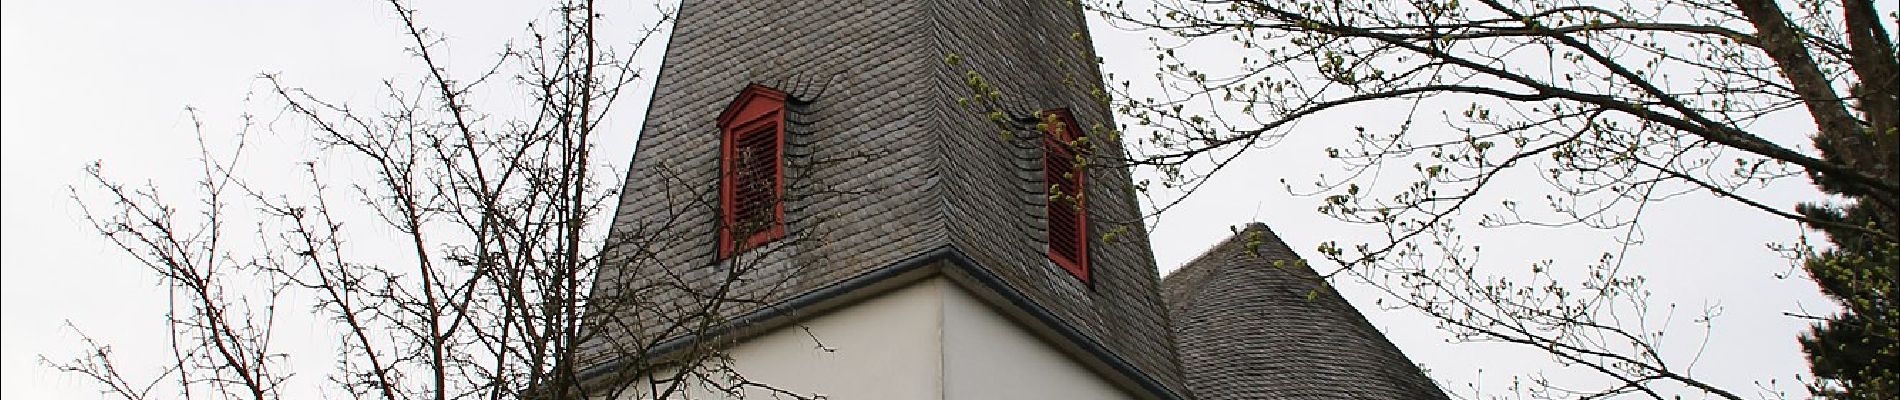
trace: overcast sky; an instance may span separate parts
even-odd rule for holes
[[[151,182],[182,198],[190,193],[196,147],[186,107],[198,108],[214,141],[236,131],[241,113],[255,112],[268,124],[277,110],[245,100],[264,86],[254,77],[268,71],[327,97],[363,103],[374,99],[384,78],[412,79],[417,71],[403,53],[404,39],[386,6],[378,1],[6,1],[0,5],[4,58],[0,73],[0,156],[4,198],[0,215],[0,299],[4,346],[0,348],[0,396],[9,399],[98,399],[94,386],[38,364],[41,355],[60,360],[76,354],[79,339],[63,322],[70,321],[96,338],[111,343],[136,374],[150,374],[163,359],[162,286],[87,228],[66,188],[84,184],[82,166],[101,159],[109,173],[127,182]],[[1801,233],[1794,225],[1703,196],[1688,196],[1648,211],[1647,244],[1632,253],[1632,268],[1648,275],[1659,301],[1675,303],[1684,310],[1671,327],[1693,328],[1688,316],[1708,306],[1724,310],[1693,373],[1747,393],[1775,378],[1784,391],[1799,392],[1790,379],[1807,371],[1793,337],[1805,324],[1782,312],[1824,314],[1834,309],[1807,280],[1776,278],[1791,268],[1765,245],[1792,240]],[[1320,133],[1296,136],[1280,146],[1258,152],[1163,218],[1152,232],[1159,265],[1169,271],[1227,235],[1229,226],[1252,221],[1266,222],[1309,258],[1317,243],[1367,234],[1315,213],[1319,198],[1289,196],[1278,181],[1309,182],[1324,166],[1320,150],[1328,132],[1343,132],[1360,118],[1310,121],[1302,129]],[[1559,376],[1570,374],[1531,352],[1500,345],[1445,343],[1428,321],[1404,312],[1372,309],[1372,292],[1349,281],[1339,282],[1347,296],[1450,391],[1469,394],[1474,382],[1489,395],[1508,384],[1512,374],[1542,368]],[[451,65],[477,65],[543,10],[534,2],[497,1],[422,2],[423,20],[451,37]],[[1519,229],[1475,234],[1488,250],[1486,261],[1517,266],[1547,257],[1590,257],[1604,250],[1607,233]],[[1139,48],[1116,46],[1145,40],[1096,28],[1110,71],[1139,76],[1153,66]],[[606,159],[626,165],[643,103],[622,107],[602,144]],[[296,139],[264,134],[255,157],[283,168],[305,158]],[[1787,205],[1816,196],[1802,181],[1756,190],[1765,204]],[[640,21],[641,6],[615,2],[621,29]],[[329,339],[316,335],[289,340],[287,345],[318,348]],[[311,374],[321,374],[329,359],[311,356]],[[1787,131],[1804,132],[1798,120]],[[642,103],[645,93],[625,97]]]

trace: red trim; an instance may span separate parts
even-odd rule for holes
[[[730,126],[736,120],[748,120],[766,113],[782,111],[787,95],[781,91],[766,86],[755,84],[751,84],[744,88],[740,93],[722,112],[717,119],[718,125],[723,128]]]
[[[1075,160],[1078,155],[1086,155],[1086,146],[1077,147],[1077,139],[1086,137],[1070,113],[1065,108],[1043,111],[1042,128],[1044,132],[1044,175],[1046,184],[1062,192],[1063,199],[1050,199],[1046,202],[1048,257],[1084,283],[1089,282],[1089,243],[1087,203],[1086,168],[1077,168]],[[1074,199],[1073,204],[1061,200]]]
[[[785,135],[784,112],[786,96],[783,92],[760,85],[750,85],[743,90],[718,118],[722,141],[721,152],[721,219],[719,257],[723,259],[785,236],[783,199],[784,193],[784,149]],[[771,135],[766,140],[770,147],[768,160],[771,164],[771,190],[767,199],[751,199],[742,203],[739,197],[743,194],[757,195],[757,192],[740,192],[741,179],[753,177],[739,171],[740,145],[757,144],[758,139],[752,135]],[[752,222],[739,220],[742,205],[755,204],[761,201],[771,202],[771,220],[767,226],[748,234],[742,241],[734,237],[735,229]]]

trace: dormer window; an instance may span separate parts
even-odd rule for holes
[[[783,199],[784,191],[784,125],[786,96],[782,91],[759,85],[750,85],[744,89],[719,117],[718,122],[722,137],[721,156],[721,201],[720,258],[726,258],[785,236]]]
[[[1048,190],[1046,210],[1048,257],[1084,283],[1089,282],[1088,221],[1086,187],[1086,137],[1067,109],[1057,109],[1041,112],[1039,126],[1043,132],[1044,177]]]

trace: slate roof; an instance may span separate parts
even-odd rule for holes
[[[1189,394],[1200,400],[1247,399],[1448,399],[1439,388],[1342,297],[1321,282],[1317,274],[1264,224],[1253,223],[1163,279],[1163,295],[1170,313]]]
[[[829,0],[686,0],[681,6],[610,234],[609,248],[590,303],[588,370],[601,370],[625,356],[685,333],[678,329],[721,282],[733,282],[731,297],[747,298],[716,310],[722,317],[751,318],[760,313],[796,313],[798,300],[864,288],[900,269],[941,261],[979,270],[983,284],[1003,287],[1013,306],[1059,327],[1063,338],[1104,356],[1119,371],[1132,371],[1166,399],[1311,398],[1445,399],[1445,395],[1341,298],[1327,290],[1306,301],[1315,284],[1305,266],[1272,267],[1273,262],[1299,259],[1261,224],[1244,231],[1263,233],[1262,257],[1245,256],[1244,235],[1226,241],[1162,281],[1157,276],[1146,231],[1138,222],[1112,243],[1091,239],[1092,286],[1078,281],[1046,258],[1041,160],[1034,144],[1000,139],[987,119],[957,104],[969,70],[975,70],[1004,92],[1006,110],[1023,115],[1044,109],[1068,108],[1081,125],[1113,125],[1108,108],[1088,94],[1101,83],[1081,11],[1061,1],[903,0],[860,2]],[[787,239],[756,254],[762,262],[733,280],[717,261],[719,134],[714,119],[743,87],[756,83],[782,90],[794,100],[787,110]],[[1138,221],[1140,213],[1128,170],[1095,167],[1088,178],[1092,232],[1109,232],[1116,221]],[[1104,156],[1118,156],[1121,144],[1095,137]],[[953,67],[942,60],[953,52],[964,61]]]
[[[1041,158],[1033,142],[1003,140],[985,117],[956,103],[966,92],[966,71],[975,69],[1005,94],[1004,108],[1023,117],[1044,109],[1068,108],[1081,125],[1112,124],[1109,109],[1090,95],[1101,83],[1081,10],[1061,1],[913,0],[858,2],[832,0],[687,0],[681,5],[609,237],[611,242],[589,306],[602,311],[590,316],[594,355],[583,364],[606,364],[633,344],[650,343],[683,333],[677,327],[730,271],[717,265],[718,139],[715,116],[746,84],[763,84],[788,93],[786,226],[789,238],[762,256],[764,265],[740,275],[732,292],[760,302],[735,303],[718,310],[722,316],[738,316],[903,264],[923,255],[950,252],[987,273],[1029,305],[1168,392],[1182,392],[1180,372],[1159,294],[1159,281],[1145,230],[1137,223],[1117,241],[1091,243],[1092,286],[1079,281],[1047,259]],[[1138,221],[1140,211],[1127,170],[1093,167],[1088,178],[1092,232],[1109,232],[1114,221]],[[1121,144],[1096,137],[1103,156],[1117,156]],[[943,61],[952,52],[963,58],[958,66]]]

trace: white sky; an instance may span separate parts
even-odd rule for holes
[[[245,103],[248,94],[266,87],[253,77],[262,72],[282,72],[286,80],[332,98],[369,102],[386,78],[410,79],[418,71],[402,52],[405,43],[391,14],[378,1],[6,1],[1,4],[0,163],[0,274],[0,397],[11,399],[84,399],[100,397],[88,383],[39,365],[39,356],[60,360],[76,355],[78,337],[61,324],[69,320],[114,346],[136,374],[149,373],[163,358],[162,287],[84,225],[66,187],[86,184],[80,168],[94,160],[104,160],[108,173],[132,183],[151,181],[180,199],[188,197],[196,152],[186,106],[199,108],[215,138],[235,130],[240,112],[255,112],[268,122],[276,110]],[[1692,328],[1688,316],[1708,305],[1725,310],[1694,373],[1736,390],[1753,394],[1754,382],[1777,379],[1784,390],[1799,393],[1788,381],[1807,370],[1793,337],[1805,324],[1782,312],[1825,313],[1834,308],[1806,280],[1774,278],[1791,269],[1764,245],[1796,238],[1797,227],[1724,202],[1693,195],[1649,210],[1648,243],[1631,256],[1633,267],[1648,275],[1660,301],[1675,301],[1682,309],[1672,327]],[[1328,132],[1342,132],[1365,119],[1337,116],[1304,125],[1316,134],[1296,136],[1282,146],[1257,153],[1165,217],[1152,233],[1159,265],[1168,271],[1229,234],[1227,226],[1253,221],[1266,222],[1308,257],[1319,242],[1367,234],[1313,212],[1319,199],[1289,196],[1278,181],[1309,182],[1323,166],[1320,150]],[[1542,367],[1560,377],[1567,373],[1534,353],[1499,345],[1445,343],[1426,320],[1405,313],[1374,311],[1369,290],[1342,281],[1346,295],[1450,391],[1469,394],[1474,381],[1489,395],[1508,384],[1511,374]],[[425,22],[451,35],[454,59],[476,66],[542,10],[535,2],[430,2],[420,4]],[[1590,257],[1602,251],[1607,236],[1599,233],[1519,229],[1474,235],[1489,249],[1488,260],[1515,267],[1546,257]],[[1146,41],[1096,29],[1111,71],[1141,77],[1150,66],[1138,47],[1113,47]],[[267,134],[254,157],[279,170],[304,158],[295,140]],[[1803,182],[1791,181],[1759,192],[1765,204],[1789,205],[1815,195]],[[624,168],[635,131],[610,134],[603,150]],[[614,126],[636,127],[646,95],[630,95]],[[313,375],[327,367],[328,358],[310,357]],[[317,347],[327,339],[313,336],[289,343]]]

